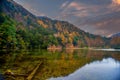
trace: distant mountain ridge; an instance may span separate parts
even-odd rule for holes
[[[117,34],[113,34],[110,38],[112,39],[110,39],[110,43],[111,47],[120,49],[120,33],[115,33]]]
[[[120,32],[115,34],[114,33],[111,37],[113,38],[114,37],[120,37]]]

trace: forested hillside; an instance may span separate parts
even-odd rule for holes
[[[112,35],[110,39],[110,44],[112,48],[119,48],[120,50],[120,33],[115,33],[117,34]]]
[[[1,19],[0,24],[0,48],[27,48],[36,47],[43,48],[47,48],[48,44],[57,44],[57,40],[56,39],[53,35],[53,32],[43,28],[41,26],[31,29],[27,28],[29,27],[24,27],[23,25],[18,23],[14,20],[7,16],[3,14],[0,14]],[[53,41],[50,41],[51,40]]]
[[[65,21],[53,20],[49,18],[45,17],[36,17],[36,16],[32,14],[21,6],[13,1],[14,0],[2,0],[0,3],[1,7],[0,8],[0,48],[16,48],[20,49],[25,48],[49,48],[64,47],[68,48],[81,47],[104,47],[108,46],[107,43],[108,39],[100,36],[91,34],[83,31],[84,30],[81,30],[72,24],[69,24],[71,23]]]
[[[85,32],[82,30],[81,30],[72,24],[69,24],[71,23],[65,21],[53,20],[49,18],[45,17],[39,17],[38,22],[38,23],[44,27],[44,28],[54,31],[54,36],[58,39],[60,44],[67,47],[68,46],[72,45],[78,47],[103,47],[107,44],[105,43],[106,41],[108,39],[97,35],[95,35]]]

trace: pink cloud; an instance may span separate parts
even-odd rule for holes
[[[113,2],[114,3],[120,5],[120,0],[112,0]]]
[[[63,11],[61,13],[63,17],[64,15],[68,17],[69,16],[83,17],[88,15],[88,13],[85,6],[81,4],[76,2],[72,2],[68,4],[68,2],[64,2],[66,3],[62,4],[61,9],[63,9]]]
[[[81,7],[80,4],[76,2],[73,2],[69,4],[68,8],[75,8],[77,10],[83,9],[82,5]]]

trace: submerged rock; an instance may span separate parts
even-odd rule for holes
[[[10,70],[8,70],[3,74],[8,75],[13,75],[14,73]]]

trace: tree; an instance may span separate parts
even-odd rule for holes
[[[4,19],[5,20],[1,23],[0,28],[0,48],[14,48],[16,44],[16,33],[15,22],[13,20],[6,16],[2,16]]]

